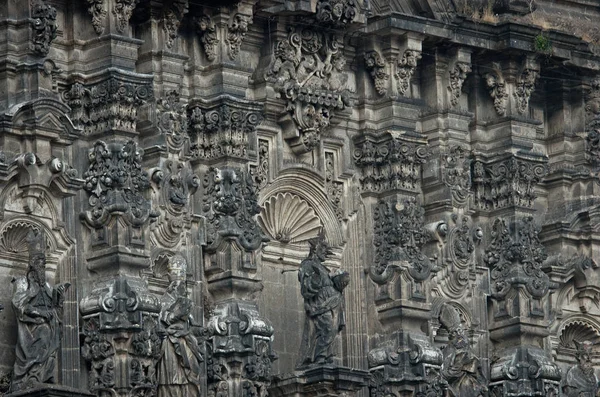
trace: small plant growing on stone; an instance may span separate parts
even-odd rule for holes
[[[540,32],[534,39],[534,43],[533,43],[535,51],[543,53],[550,53],[551,51],[551,44],[548,38],[542,34]]]

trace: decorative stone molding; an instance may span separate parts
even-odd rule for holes
[[[363,387],[367,385],[369,376],[368,372],[354,368],[349,368],[337,366],[318,366],[307,369],[281,375],[274,379],[269,390],[269,396],[274,397],[310,396],[315,397],[340,396],[355,396]]]
[[[270,156],[269,141],[260,139],[258,141],[258,150],[257,152],[258,156],[257,165],[251,165],[250,169],[258,190],[262,189],[266,186],[269,181],[270,171],[270,164],[269,166]]]
[[[585,125],[586,139],[586,160],[593,165],[597,165],[600,164],[600,78],[595,78],[590,83],[588,91],[585,98],[585,109],[586,121]]]
[[[115,4],[112,12],[116,18],[116,28],[119,33],[124,33],[127,27],[128,27],[129,21],[137,4],[138,4],[139,0],[115,0]]]
[[[188,7],[189,5],[188,0],[173,0],[170,4],[165,6],[163,20],[163,29],[166,35],[166,43],[167,48],[172,48],[175,41],[178,36],[179,27],[184,16],[188,11]]]
[[[343,109],[350,104],[345,90],[348,77],[344,71],[345,61],[342,42],[336,35],[311,28],[304,28],[300,30],[291,29],[286,39],[277,43],[272,62],[265,76],[266,80],[274,85],[279,95],[287,101],[286,112],[279,121],[284,131],[284,137],[296,153],[300,154],[312,151],[319,144],[322,134],[328,129],[334,111]]]
[[[392,203],[380,200],[374,208],[374,230],[373,245],[375,250],[373,263],[370,267],[369,274],[372,280],[380,285],[390,281],[396,269],[404,270],[415,282],[419,283],[429,278],[434,265],[421,251],[424,245],[431,240],[432,236],[424,226],[424,209],[416,203],[415,198],[406,199],[403,203]]]
[[[319,22],[336,26],[341,27],[345,26],[353,22],[356,16],[360,11],[357,2],[354,0],[319,0],[316,7],[316,18]]]
[[[243,40],[245,36],[252,21],[252,17],[250,16],[239,13],[236,13],[232,18],[231,22],[228,27],[228,29],[226,41],[228,45],[228,52],[230,59],[235,60],[237,59]]]
[[[448,89],[450,93],[450,102],[453,107],[457,106],[459,102],[459,99],[462,93],[462,88],[465,81],[468,75],[472,70],[471,64],[466,62],[456,62],[452,68],[448,70],[449,76],[449,82]]]
[[[421,51],[408,49],[404,52],[402,56],[398,61],[395,75],[397,88],[399,94],[406,97],[410,95],[410,83],[417,66],[418,61],[422,58]]]
[[[336,180],[335,159],[335,154],[331,152],[325,152],[325,185],[326,193],[331,205],[340,221],[344,220],[344,211],[342,199],[343,197],[343,183]]]
[[[96,84],[86,85],[76,82],[69,89],[62,94],[62,98],[71,109],[71,118],[77,127],[83,128],[85,135],[92,135],[101,134],[113,131],[122,131],[128,133],[136,133],[137,116],[139,107],[153,98],[152,85],[144,79],[136,81],[130,81],[126,78],[112,76]]]
[[[516,89],[514,93],[516,100],[516,106],[519,114],[525,114],[529,106],[529,101],[539,75],[539,67],[533,60],[527,59],[523,67],[521,72],[517,78],[516,85]]]
[[[471,188],[471,161],[470,154],[467,149],[458,145],[451,146],[447,153],[443,158],[444,169],[444,183],[451,188],[453,202],[458,206],[463,207],[467,204],[468,199],[472,193]]]
[[[106,9],[104,0],[87,0],[88,8],[88,12],[92,17],[92,25],[96,33],[100,35],[104,32],[106,19],[108,13]]]
[[[262,107],[254,102],[238,100],[225,99],[209,103],[194,101],[189,105],[190,134],[194,143],[191,148],[192,157],[200,159],[213,159],[229,157],[248,159],[249,140],[254,138],[257,126],[263,121]]]
[[[48,54],[52,41],[56,38],[57,32],[57,25],[56,21],[57,17],[57,10],[44,0],[33,0],[31,7],[31,16],[30,23],[32,31],[32,48],[35,53],[42,56],[46,56]]]
[[[354,162],[361,171],[360,179],[362,191],[379,193],[394,190],[413,192],[419,191],[421,184],[421,166],[430,155],[427,145],[427,141],[424,137],[409,133],[386,132],[382,134],[365,134],[355,138]]]
[[[493,70],[484,75],[487,89],[488,88],[490,95],[494,102],[494,107],[498,115],[505,116],[507,112],[508,100],[509,97],[505,81],[501,71],[500,65],[494,63],[492,67]]]
[[[376,51],[371,51],[365,54],[365,65],[366,69],[370,74],[374,82],[375,88],[377,92],[380,96],[385,96],[388,91],[387,82],[390,78],[389,73],[386,72],[386,64],[384,58]]]
[[[210,62],[212,62],[216,59],[217,51],[217,46],[219,42],[217,31],[215,24],[209,15],[203,15],[195,19],[196,30],[200,36],[200,40],[203,46],[205,55]]]
[[[271,197],[265,202],[257,219],[260,226],[271,239],[284,243],[295,243],[304,242],[317,237],[322,227],[321,221],[313,210],[306,201],[295,195],[290,193],[280,193]]]
[[[559,348],[569,349],[576,352],[583,341],[588,341],[595,345],[600,343],[600,330],[591,324],[581,320],[577,320],[568,323],[560,332],[559,339]]]
[[[473,183],[475,203],[480,209],[489,210],[514,206],[532,208],[537,197],[535,189],[548,172],[546,157],[540,155],[528,156],[517,154],[500,160],[486,161],[476,156],[473,168]]]
[[[183,148],[186,143],[189,145],[189,140],[188,117],[185,103],[181,102],[179,93],[173,90],[157,100],[156,113],[156,124],[160,133],[167,138],[167,142],[169,149],[178,152]]]

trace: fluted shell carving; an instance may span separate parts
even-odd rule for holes
[[[600,332],[593,326],[585,321],[574,321],[565,327],[560,334],[559,345],[565,348],[576,349],[576,343],[580,343],[584,341],[589,341],[596,345],[600,343]]]
[[[39,232],[39,228],[27,222],[17,222],[7,225],[0,233],[0,248],[3,252],[16,253],[27,253],[29,248],[27,240],[27,236],[30,231],[34,230]]]
[[[322,225],[314,210],[310,207],[308,203],[296,195],[289,193],[279,193],[266,201],[258,217],[259,224],[271,239],[284,243],[298,243],[317,237]]]

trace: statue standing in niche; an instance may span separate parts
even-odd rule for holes
[[[310,247],[309,257],[302,261],[298,276],[301,287],[301,293],[304,299],[304,306],[306,314],[306,320],[302,340],[300,355],[301,359],[299,369],[313,364],[333,364],[333,344],[337,335],[345,326],[343,290],[349,284],[349,273],[338,271],[333,274],[322,264],[331,251],[322,233],[318,237],[309,241]]]
[[[46,269],[45,238],[43,231],[31,230],[27,237],[29,245],[29,263],[26,276],[15,279],[15,290],[12,302],[18,323],[18,329],[16,351],[16,357],[11,384],[11,392],[27,389],[39,384],[55,382],[54,376],[57,352],[60,345],[64,295],[70,284],[60,284],[52,288],[46,281],[45,273]]]
[[[444,348],[443,355],[444,356],[441,371],[441,375],[447,383],[447,391],[449,397],[483,397],[488,396],[487,382],[483,374],[479,359],[473,353],[461,322],[460,315],[457,310],[448,304],[444,304],[440,314],[440,322],[449,332],[449,344]]]
[[[574,341],[577,348],[576,356],[578,364],[570,368],[566,375],[562,389],[563,393],[566,397],[596,397],[599,391],[598,382],[591,359],[592,349],[592,343],[588,341],[580,342]]]
[[[158,397],[177,397],[200,396],[201,370],[200,364],[203,360],[198,341],[192,331],[193,324],[192,309],[193,305],[191,300],[187,297],[186,278],[187,267],[185,259],[179,254],[169,260],[168,269],[170,284],[161,299],[161,311],[159,317],[159,333],[164,339],[162,344],[161,357],[158,363]]]

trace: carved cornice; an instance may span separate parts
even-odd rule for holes
[[[421,166],[430,155],[426,139],[417,135],[393,133],[386,133],[378,135],[361,135],[355,139],[354,162],[361,171],[360,179],[362,191],[378,193],[393,190],[412,192],[418,192],[421,185]]]
[[[32,48],[35,53],[42,56],[46,56],[48,54],[52,41],[56,38],[57,32],[57,25],[56,21],[57,17],[57,10],[44,0],[33,0],[31,7],[31,16],[30,23],[33,35],[32,36]]]

